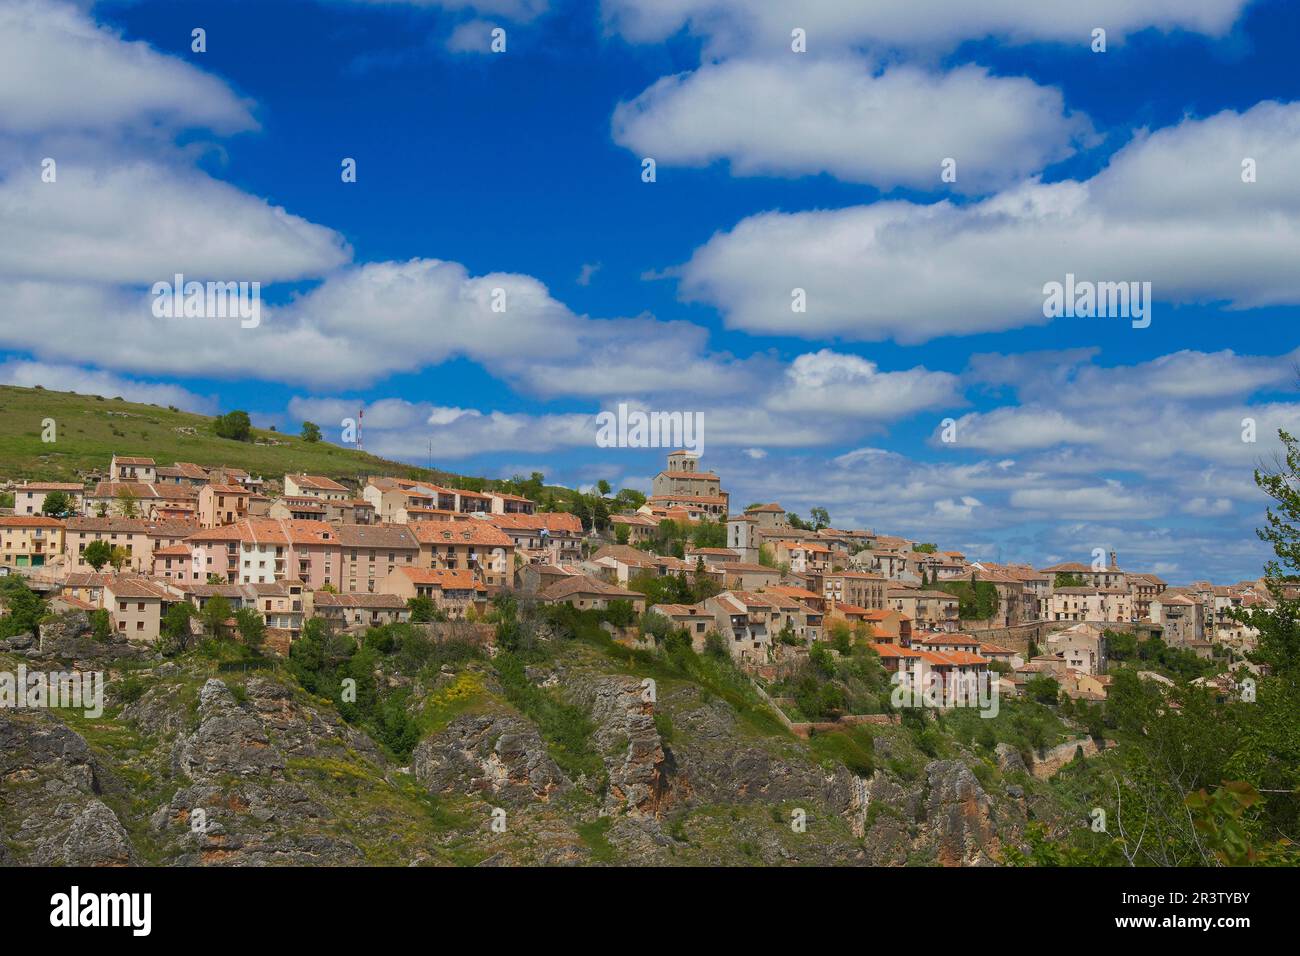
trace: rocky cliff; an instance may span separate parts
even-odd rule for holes
[[[686,864],[989,865],[1022,839],[1027,819],[1058,813],[1049,791],[1006,754],[976,753],[951,740],[936,758],[920,752],[904,726],[871,728],[876,766],[869,774],[852,773],[836,755],[836,736],[802,741],[790,735],[739,690],[711,686],[576,641],[557,648],[549,662],[528,669],[527,681],[544,699],[589,722],[579,753],[512,700],[490,660],[472,660],[408,682],[423,734],[405,766],[341,716],[334,702],[307,694],[281,665],[224,674],[197,654],[169,662],[149,654],[101,655],[74,623],[64,621],[50,641],[0,654],[0,667],[113,667],[107,710],[99,720],[66,710],[0,710],[0,864],[345,865]]]

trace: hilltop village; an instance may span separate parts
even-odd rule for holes
[[[397,622],[476,621],[504,591],[525,600],[619,613],[618,639],[644,645],[670,632],[688,636],[697,651],[722,647],[750,673],[769,677],[835,637],[868,643],[889,671],[933,676],[940,684],[992,670],[1003,693],[1016,694],[1035,676],[1051,676],[1071,698],[1102,701],[1107,693],[1107,632],[1160,637],[1170,647],[1239,664],[1257,635],[1232,612],[1270,602],[1263,581],[1171,587],[1154,574],[1121,568],[1114,550],[1101,559],[1039,568],[974,560],[932,542],[805,521],[772,502],[733,511],[719,475],[700,468],[697,456],[680,450],[669,455],[648,496],[599,497],[596,509],[546,510],[524,494],[443,487],[393,476],[349,483],[320,475],[292,474],[268,481],[235,467],[208,468],[183,461],[164,466],[147,456],[113,455],[106,473],[86,483],[32,482],[12,486],[13,512],[0,517],[0,575],[20,575],[57,610],[95,613],[114,639],[153,645],[165,636],[170,607],[189,604],[191,628],[214,598],[230,609],[232,634],[240,611],[257,615],[267,650],[284,655],[312,617],[355,632]]]

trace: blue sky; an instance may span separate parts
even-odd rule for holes
[[[310,417],[337,441],[341,417],[364,405],[369,450],[423,463],[494,476],[542,469],[556,483],[648,486],[662,451],[595,448],[593,414],[620,403],[705,414],[705,464],[720,472],[737,505],[776,499],[792,511],[825,505],[836,523],[929,539],[982,558],[1048,563],[1118,549],[1122,564],[1180,581],[1256,577],[1265,554],[1253,533],[1264,512],[1249,471],[1273,452],[1277,427],[1300,428],[1294,376],[1300,252],[1300,76],[1293,66],[1300,10],[1277,0],[1043,2],[652,0],[251,0],[82,3],[0,0],[0,379],[218,410],[241,407],[284,430]],[[178,271],[193,279],[262,281],[265,312],[256,330],[218,319],[158,320],[149,312],[148,288]],[[1041,286],[1070,272],[1099,281],[1151,281],[1155,305],[1149,329],[1111,318],[1043,320]],[[483,296],[507,288],[508,315],[485,319]],[[790,311],[793,287],[807,289],[808,313]],[[487,50],[492,27],[506,30],[506,52]],[[357,160],[357,183],[340,181],[342,158]],[[642,157],[656,157],[657,181],[641,182]],[[938,440],[943,419],[957,420],[957,442]],[[957,182],[940,181],[943,158],[957,159]],[[58,160],[57,182],[39,180],[45,157]],[[791,52],[791,29],[806,30],[807,53]],[[1105,53],[1090,49],[1095,26],[1108,30]],[[1258,442],[1241,441],[1245,417],[1256,420]],[[1244,157],[1257,161],[1257,181],[1241,181]],[[206,30],[206,52],[191,50],[193,28]]]

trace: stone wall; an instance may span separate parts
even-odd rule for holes
[[[1100,748],[1094,738],[1085,736],[1059,745],[1046,751],[1042,755],[1034,754],[1029,769],[1033,776],[1039,779],[1048,779],[1074,760],[1077,752],[1081,748],[1085,758],[1093,756],[1101,751],[1115,746],[1115,742],[1106,740]]]
[[[901,718],[895,714],[844,715],[834,721],[814,722],[795,722],[785,712],[777,701],[789,701],[789,698],[772,698],[755,682],[750,682],[760,697],[766,702],[782,724],[792,733],[801,738],[806,739],[817,733],[826,733],[844,730],[850,727],[867,724],[874,725],[885,725],[898,724]]]
[[[983,641],[1005,647],[1027,657],[1031,640],[1042,648],[1048,634],[1065,629],[1075,622],[1053,621],[1045,620],[1010,626],[989,626],[987,622],[971,621],[961,621],[960,631],[978,638]]]

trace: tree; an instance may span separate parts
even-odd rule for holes
[[[123,485],[117,492],[116,497],[121,515],[125,517],[135,517],[137,513],[136,496],[135,492],[128,486]]]
[[[936,543],[926,542],[914,544],[912,550],[917,553],[923,553],[932,554],[937,551],[937,547]]]
[[[199,614],[205,631],[213,638],[221,637],[224,631],[225,623],[231,616],[232,610],[230,602],[223,595],[214,595],[207,600]]]
[[[106,609],[97,609],[91,613],[92,635],[93,639],[100,642],[106,642],[112,637],[112,626],[110,614]]]
[[[430,623],[446,620],[446,614],[437,608],[432,598],[427,596],[418,596],[408,599],[407,606],[411,611],[411,623]]]
[[[123,568],[130,561],[131,553],[128,548],[121,546],[111,546],[109,560],[115,571],[120,572]]]
[[[586,496],[580,494],[575,497],[572,510],[572,513],[576,515],[580,521],[584,531],[589,531],[592,527],[592,517],[591,510]]]
[[[82,553],[82,558],[97,572],[110,561],[112,549],[107,541],[96,540],[87,544]]]
[[[72,510],[72,501],[66,493],[56,489],[46,494],[41,509],[43,514],[52,517],[61,517]]]
[[[599,493],[602,497],[608,496],[612,489],[610,483],[605,479],[600,479],[596,486]]]
[[[615,539],[618,544],[622,545],[626,545],[630,538],[630,526],[623,524],[619,524],[614,526]]]
[[[0,617],[0,639],[24,633],[38,634],[40,620],[44,616],[46,607],[45,601],[27,586],[26,582],[19,576],[0,577],[0,603],[4,606],[8,613]]]
[[[220,437],[238,441],[248,441],[251,437],[251,421],[247,412],[242,410],[236,410],[216,418],[213,425],[215,433]]]
[[[604,497],[594,497],[591,509],[591,523],[594,530],[603,532],[608,530],[610,523],[610,514],[607,502]]]
[[[192,638],[190,621],[196,612],[193,606],[187,602],[179,602],[170,605],[163,614],[160,623],[160,634],[165,642],[165,647],[168,652],[178,653],[187,650]]]
[[[1300,684],[1300,594],[1295,582],[1300,578],[1300,490],[1297,486],[1297,477],[1300,473],[1300,441],[1285,430],[1278,431],[1286,452],[1273,471],[1255,470],[1255,482],[1275,503],[1266,510],[1266,526],[1257,531],[1258,536],[1271,545],[1276,557],[1265,564],[1265,579],[1274,607],[1234,612],[1234,618],[1260,631],[1257,648],[1249,657],[1255,663],[1266,665],[1293,688]]]
[[[635,511],[644,505],[647,497],[641,492],[631,488],[622,488],[614,498],[614,505],[617,510]]]
[[[245,607],[238,610],[235,614],[236,627],[242,640],[249,649],[255,651],[260,651],[265,642],[266,634],[265,620],[254,608]]]
[[[1026,695],[1032,699],[1045,704],[1055,704],[1058,700],[1060,692],[1059,682],[1055,678],[1039,675],[1026,681],[1024,691]]]
[[[309,443],[316,443],[320,441],[322,436],[321,431],[318,425],[309,421],[303,421],[301,428],[301,435],[302,439]]]
[[[831,522],[829,514],[827,509],[823,507],[815,507],[810,510],[810,516],[815,526],[814,530],[820,530],[830,527]]]

